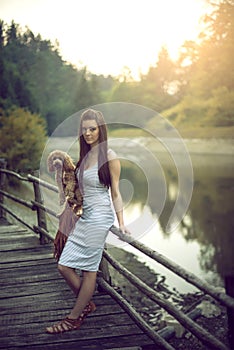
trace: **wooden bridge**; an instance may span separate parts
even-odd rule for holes
[[[198,339],[199,349],[212,349],[227,350],[233,348],[231,328],[229,332],[229,338],[220,339],[196,322],[200,311],[196,307],[187,315],[164,298],[159,292],[147,285],[118,262],[105,249],[98,277],[97,289],[94,296],[94,300],[97,306],[97,310],[88,316],[80,330],[57,335],[50,335],[45,332],[45,327],[57,321],[67,315],[74,303],[74,296],[58,273],[52,251],[53,234],[48,231],[46,223],[46,215],[57,215],[53,211],[44,206],[39,186],[44,186],[52,191],[58,191],[55,187],[31,175],[25,177],[4,168],[4,161],[0,173],[0,268],[1,289],[0,294],[0,349],[77,349],[83,350],[102,349],[129,350],[176,349],[172,340],[175,333],[175,327],[167,326],[155,331],[111,283],[108,266],[112,266],[151,300],[161,307],[189,332]],[[116,235],[169,269],[195,286],[223,307],[227,308],[230,319],[229,323],[232,327],[234,304],[234,299],[225,293],[205,283],[192,274],[160,254],[128,236],[124,236],[113,226],[111,230]],[[26,181],[33,184],[35,198],[29,202],[10,193],[7,183],[8,177],[13,177],[19,181]],[[37,214],[37,225],[31,225],[13,211],[10,205],[11,201],[17,202]],[[14,224],[10,223],[14,217]]]
[[[0,341],[0,349],[75,349],[103,349],[124,348],[138,344],[152,350],[154,342],[140,329],[111,296],[104,292],[95,292],[94,299],[98,309],[87,318],[80,330],[59,335],[50,335],[45,333],[45,327],[61,319],[68,314],[75,300],[73,295],[57,271],[55,261],[52,257],[52,245],[40,245],[38,237],[19,226],[0,226],[1,257],[0,262],[1,288],[0,293],[1,336]]]

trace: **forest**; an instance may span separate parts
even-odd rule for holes
[[[58,42],[53,43],[49,40],[44,40],[40,34],[36,35],[28,28],[23,31],[18,24],[12,21],[9,25],[0,20],[0,150],[2,157],[9,149],[14,128],[21,124],[21,120],[29,118],[31,124],[34,120],[38,128],[37,132],[42,134],[41,143],[64,119],[85,107],[107,102],[129,102],[145,106],[159,113],[166,118],[181,131],[182,136],[189,137],[197,130],[197,137],[230,137],[234,124],[233,112],[234,108],[234,78],[233,55],[234,21],[234,0],[226,0],[214,5],[212,13],[202,18],[203,29],[196,42],[186,41],[180,49],[180,54],[177,61],[173,61],[170,57],[166,47],[162,47],[153,66],[150,66],[146,74],[142,74],[137,81],[133,79],[129,68],[125,67],[122,73],[117,77],[98,75],[89,72],[85,66],[79,69],[70,63],[63,60],[60,51]],[[152,129],[156,126],[153,119],[147,122]],[[14,140],[18,146],[22,144],[23,140]]]

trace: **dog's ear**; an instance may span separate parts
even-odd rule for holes
[[[63,162],[64,168],[65,171],[70,171],[75,169],[75,166],[70,156],[68,155],[66,155],[64,159],[64,164]]]
[[[54,156],[53,158],[53,153],[50,153],[47,159],[47,168],[49,172],[53,172],[55,170],[53,164]]]

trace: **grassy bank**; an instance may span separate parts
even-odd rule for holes
[[[184,126],[182,126],[177,128],[182,137],[190,139],[190,138],[205,139],[214,139],[212,138],[219,139],[233,139],[234,135],[234,126],[224,127],[210,127],[206,126],[202,127]]]
[[[203,126],[205,127],[183,126],[179,126],[176,128],[182,138],[195,139],[193,138],[200,139],[233,139],[234,135],[234,126],[226,127],[211,127]],[[123,129],[111,130],[109,132],[110,137],[119,137],[124,138],[131,137],[129,138],[138,137],[145,137],[150,135],[144,129],[132,128],[121,128]]]

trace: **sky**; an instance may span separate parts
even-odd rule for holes
[[[9,25],[13,19],[23,30],[28,26],[35,35],[40,33],[43,39],[49,39],[54,43],[58,39],[60,49],[60,53],[64,60],[73,64],[79,68],[86,66],[92,73],[116,76],[120,75],[124,67],[129,67],[134,78],[141,72],[145,74],[150,66],[155,65],[161,47],[166,46],[172,60],[177,58],[179,49],[186,40],[195,40],[201,30],[200,18],[209,10],[208,0],[0,0],[0,19]]]

